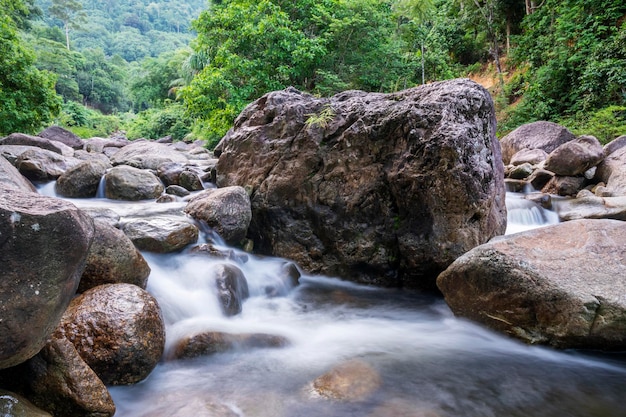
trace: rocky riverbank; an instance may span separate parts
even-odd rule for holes
[[[141,253],[187,253],[224,260],[210,271],[223,316],[238,316],[249,293],[245,275],[231,259],[243,256],[212,244],[210,233],[216,233],[228,244],[254,253],[292,258],[276,274],[277,285],[264,288],[268,298],[297,284],[301,272],[327,274],[366,284],[440,290],[454,312],[526,341],[563,347],[623,350],[626,346],[626,290],[621,279],[626,269],[626,243],[621,237],[622,222],[595,218],[623,220],[626,141],[621,138],[603,147],[591,136],[576,137],[560,126],[544,122],[524,126],[498,142],[492,100],[483,88],[467,80],[452,80],[394,94],[343,93],[329,99],[319,99],[291,89],[270,93],[248,106],[213,154],[199,144],[105,138],[82,140],[55,126],[35,136],[16,133],[0,140],[0,260],[3,266],[0,292],[0,387],[19,393],[54,416],[112,416],[116,410],[106,386],[143,381],[162,359],[192,358],[237,346],[278,348],[289,344],[288,338],[271,334],[202,332],[181,341],[166,352],[164,319],[156,299],[145,289],[151,270]],[[584,219],[501,238],[506,226],[505,179],[510,190],[533,189],[528,199],[558,212],[562,220]],[[67,200],[41,196],[34,186],[53,180],[57,195],[70,198],[149,202],[150,207],[122,217],[112,210],[76,206]],[[338,375],[312,382],[322,397],[342,397],[342,393],[327,393],[327,385],[351,367],[338,367]]]

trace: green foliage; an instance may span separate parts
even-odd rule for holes
[[[76,102],[69,101],[63,104],[62,110],[56,122],[59,125],[68,129],[82,138],[101,137],[106,137],[120,129],[120,119],[116,116],[108,115],[104,115],[100,112],[92,109],[87,108]]]
[[[626,106],[619,106],[613,105],[601,109],[591,113],[584,113],[559,120],[559,122],[570,129],[573,133],[578,135],[589,134],[598,138],[603,145],[622,135],[626,135]]]
[[[405,53],[403,39],[397,35],[395,21],[389,4],[375,0],[326,0],[322,1],[300,0],[295,2],[271,1],[230,0],[215,4],[201,15],[194,25],[198,33],[196,53],[203,56],[205,64],[188,86],[182,89],[181,96],[191,116],[204,122],[202,131],[209,134],[211,140],[222,136],[245,105],[267,92],[291,86],[320,95],[328,95],[346,89],[361,89],[371,91],[391,91],[397,89],[402,79],[401,87],[415,84],[416,57]]]
[[[143,138],[152,139],[156,139],[167,136],[172,136],[173,139],[180,140],[186,137],[191,132],[191,120],[185,116],[185,110],[181,104],[173,103],[163,108],[157,109],[149,109],[139,113],[136,117],[126,124],[127,136],[131,139]]]
[[[323,129],[327,127],[331,121],[336,117],[336,113],[331,105],[325,105],[320,112],[311,114],[307,114],[307,119],[305,122],[306,128],[313,128],[318,127]]]
[[[19,18],[28,14],[28,9],[25,3],[17,1],[0,0],[0,134],[4,135],[14,132],[20,132],[31,133],[36,131],[53,118],[59,112],[60,100],[54,90],[55,75],[44,71],[40,71],[33,65],[34,55],[32,51],[27,48],[19,37],[17,31]]]
[[[523,24],[524,32],[514,53],[515,62],[529,62],[531,66],[528,76],[528,88],[520,105],[516,111],[515,118],[526,121],[534,119],[554,120],[560,117],[591,111],[610,103],[621,105],[626,103],[624,84],[626,80],[626,37],[623,25],[620,29],[619,23],[626,13],[626,2],[615,0],[595,0],[591,1],[575,0],[546,0],[545,4],[534,13],[526,17]]]

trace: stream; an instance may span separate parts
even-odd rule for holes
[[[575,351],[558,351],[543,347],[529,346],[453,315],[441,297],[417,292],[361,286],[332,277],[303,275],[297,288],[281,287],[275,277],[285,260],[247,255],[247,261],[232,261],[244,272],[250,286],[250,298],[245,301],[241,315],[229,318],[222,317],[210,279],[213,260],[183,253],[162,255],[143,253],[152,270],[147,288],[159,301],[166,324],[167,340],[165,357],[181,336],[201,331],[255,332],[283,336],[291,342],[287,347],[238,350],[193,359],[162,361],[145,381],[132,386],[109,387],[117,408],[116,417],[220,417],[224,416],[257,417],[582,417],[626,417],[626,355]],[[380,385],[372,395],[360,401],[337,401],[311,396],[310,383],[334,367],[354,358],[365,362],[379,374]],[[510,192],[506,197],[510,223],[506,233],[513,233],[558,222],[558,216]],[[138,212],[155,213],[167,209],[168,204],[142,203],[122,203],[100,198],[85,200],[70,200],[80,207],[108,207],[124,217]],[[48,185],[39,191],[43,194],[54,195]],[[272,297],[267,295],[267,286],[278,289]]]

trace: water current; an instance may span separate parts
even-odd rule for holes
[[[238,350],[187,360],[163,360],[146,380],[133,386],[109,387],[117,408],[116,417],[205,417],[237,416],[244,417],[541,417],[626,417],[626,355],[575,351],[558,351],[543,347],[529,346],[453,315],[441,297],[424,293],[360,286],[332,277],[303,275],[297,288],[282,287],[271,298],[264,289],[277,286],[276,277],[285,260],[248,256],[246,263],[233,261],[243,270],[250,286],[250,298],[245,301],[240,316],[224,318],[217,304],[211,279],[212,260],[190,256],[184,252],[165,255],[143,253],[152,268],[147,289],[159,300],[166,323],[167,337],[166,356],[174,343],[185,335],[210,330],[266,333],[285,337],[291,342],[287,347]],[[358,401],[339,401],[316,398],[310,392],[311,381],[338,365],[354,359],[366,362],[379,376],[380,385],[370,396]],[[508,194],[509,226],[507,234],[558,222],[558,216],[515,194]],[[123,203],[100,199],[71,200],[80,207],[98,206],[110,208],[122,216],[147,215],[180,209],[181,204]],[[54,190],[47,185],[39,191],[50,196]]]

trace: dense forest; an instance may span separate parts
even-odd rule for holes
[[[210,147],[218,141],[244,106],[266,92],[291,86],[323,97],[348,89],[389,92],[443,79],[471,76],[489,86],[497,106],[500,134],[532,120],[554,120],[577,132],[591,133],[606,141],[626,132],[626,3],[616,0],[259,0],[103,0],[0,0],[0,135],[16,131],[33,132],[53,122],[69,128],[82,137],[107,135],[123,129],[129,138],[171,136],[177,139],[205,139]]]

